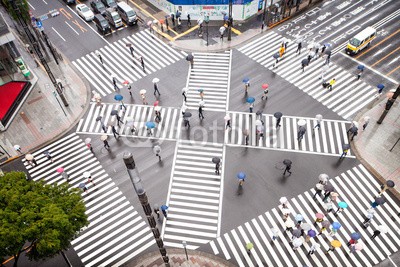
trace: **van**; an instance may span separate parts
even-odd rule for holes
[[[112,8],[107,8],[105,14],[106,18],[110,24],[116,28],[122,27],[123,25],[122,21],[119,14]]]
[[[356,35],[356,36],[349,40],[349,42],[345,50],[347,54],[352,55],[354,55],[365,48],[365,47],[369,46],[372,40],[375,39],[377,34],[375,29],[372,27],[368,27],[362,31]]]
[[[124,20],[126,24],[131,25],[137,24],[137,17],[136,13],[129,5],[124,2],[119,2],[117,5],[117,10],[122,19]]]
[[[111,28],[107,20],[100,14],[96,14],[93,20],[98,30],[104,35],[110,32],[111,34]]]

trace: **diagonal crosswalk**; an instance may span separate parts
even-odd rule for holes
[[[67,182],[55,169],[62,167],[69,175],[69,183],[72,188],[77,186],[88,181],[81,175],[86,171],[90,172],[95,185],[87,183],[88,191],[82,194],[87,216],[90,223],[71,243],[81,260],[84,266],[119,266],[145,250],[155,243],[152,234],[147,224],[129,202],[105,171],[97,159],[75,132],[33,153],[39,165],[32,167],[23,160],[31,178],[36,181],[42,180],[49,184]],[[50,152],[54,160],[53,164],[42,154],[46,150]]]
[[[223,148],[221,144],[196,143],[189,141],[180,141],[177,146],[174,162],[170,190],[167,203],[168,208],[168,218],[165,222],[163,230],[163,239],[166,246],[182,248],[182,241],[186,241],[188,249],[195,249],[215,238],[219,234],[220,214],[220,205],[222,198],[221,190],[223,186],[221,178],[223,176],[215,173],[215,164],[211,162],[213,157],[219,157],[223,163]]]
[[[122,108],[119,104],[106,104],[98,105],[92,102],[87,116],[79,122],[76,132],[79,133],[104,134],[104,132],[101,126],[101,122],[95,120],[97,117],[101,116],[104,124],[107,128],[107,134],[112,136],[112,130],[109,126],[114,125],[121,136],[147,137],[163,139],[171,139],[175,140],[179,134],[178,126],[181,122],[180,109],[167,107],[161,107],[160,111],[161,115],[161,120],[159,123],[155,123],[155,128],[152,129],[151,135],[148,134],[146,126],[146,122],[155,122],[155,113],[154,106],[140,105],[131,105],[125,104],[126,109]],[[120,117],[123,122],[118,127],[116,116],[112,116],[111,113],[113,110],[117,110]],[[133,133],[131,133],[132,126],[127,122],[127,118],[133,118],[133,124],[137,131]]]
[[[308,242],[304,241],[302,246],[295,251],[291,245],[292,236],[291,232],[287,231],[282,217],[281,206],[265,213],[224,234],[209,243],[214,254],[221,256],[239,266],[357,266],[362,267],[375,265],[397,251],[400,246],[400,238],[399,223],[396,219],[400,211],[400,207],[388,193],[382,193],[388,202],[375,208],[375,214],[368,228],[361,226],[366,216],[366,210],[370,208],[370,204],[378,194],[380,186],[372,175],[361,164],[328,181],[339,195],[335,202],[345,201],[349,205],[347,209],[335,216],[333,212],[327,213],[325,204],[319,196],[313,199],[314,189],[307,191],[288,201],[288,208],[291,212],[290,216],[294,222],[295,214],[302,214],[304,218],[303,223],[307,223],[318,233],[322,227],[320,223],[315,223],[315,216],[317,212],[326,214],[324,219],[331,222],[338,221],[342,226],[336,234],[324,233],[313,238]],[[358,242],[363,244],[363,249],[354,253],[350,253],[350,249],[346,244],[349,240],[352,232],[358,232],[363,236]],[[389,231],[385,234],[381,234],[374,239],[370,238],[379,225],[385,225]],[[325,253],[330,248],[330,242],[335,239],[339,240],[343,246],[333,252]],[[316,242],[321,246],[313,255],[307,256],[310,246]],[[273,233],[271,229],[279,229],[278,240],[272,241]],[[246,250],[246,245],[250,241],[254,246],[249,256]]]
[[[186,54],[183,52],[178,52],[151,34],[148,30],[144,30],[117,41],[98,50],[103,60],[103,65],[100,61],[98,56],[94,51],[72,62],[74,65],[95,88],[97,92],[104,96],[113,92],[114,88],[111,76],[115,76],[117,83],[119,89],[123,88],[123,81],[133,82],[170,65],[182,59]],[[144,57],[145,71],[143,71],[139,57]],[[134,49],[133,53],[135,58],[132,57],[130,50],[127,44],[131,44]]]
[[[232,50],[221,53],[194,53],[194,64],[192,69],[190,67],[187,87],[188,89],[186,106],[191,109],[198,109],[201,98],[199,90],[203,90],[205,103],[204,110],[219,111],[225,111],[226,109],[230,79]]]
[[[241,52],[270,70],[276,73],[327,107],[346,119],[350,119],[360,110],[370,102],[374,100],[377,92],[375,89],[361,80],[357,80],[356,74],[347,71],[331,62],[324,78],[327,82],[335,77],[336,83],[331,92],[322,86],[321,70],[326,60],[322,57],[311,60],[309,66],[306,66],[303,73],[301,69],[301,61],[307,58],[308,52],[306,47],[303,48],[301,55],[296,55],[297,44],[293,42],[289,44],[288,49],[275,68],[272,67],[275,61],[273,54],[277,53],[280,47],[283,37],[275,32],[271,31],[270,32],[238,49]]]
[[[304,118],[288,116],[283,116],[280,123],[281,127],[276,128],[276,119],[273,115],[267,114],[262,114],[260,118],[254,113],[228,112],[231,119],[232,129],[225,132],[225,140],[228,145],[245,145],[245,138],[243,131],[249,129],[249,146],[253,146],[263,148],[275,149],[308,153],[331,155],[341,155],[343,151],[342,146],[349,143],[349,140],[346,129],[350,127],[350,123],[346,121],[328,120],[324,119],[321,123],[320,129],[316,128],[317,122],[314,118]],[[298,140],[298,131],[299,127],[296,123],[300,120],[306,120],[306,132],[300,143]],[[264,131],[263,135],[258,133],[256,123],[257,118],[264,122]],[[352,157],[350,151],[346,156]]]

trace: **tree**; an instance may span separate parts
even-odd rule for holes
[[[14,256],[14,266],[17,266],[18,259],[22,252],[25,250],[30,260],[38,260],[53,256],[70,246],[70,241],[78,235],[81,228],[88,225],[87,215],[85,213],[85,207],[80,194],[80,190],[76,188],[70,188],[68,184],[56,185],[48,185],[43,182],[28,181],[24,172],[9,172],[0,178],[0,258],[7,256]]]
[[[11,15],[14,20],[17,20],[18,15],[17,14],[12,6],[11,2],[15,2],[21,11],[22,17],[26,22],[30,21],[29,6],[27,0],[1,0],[2,5],[6,8],[7,12]]]

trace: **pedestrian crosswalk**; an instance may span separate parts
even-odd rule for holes
[[[33,153],[38,165],[33,167],[24,162],[31,178],[36,181],[41,180],[49,184],[59,184],[67,182],[56,169],[63,168],[65,172],[69,174],[69,183],[71,187],[77,187],[82,183],[87,182],[87,178],[83,178],[83,172],[89,171],[94,183],[87,183],[88,191],[81,194],[86,207],[86,213],[90,223],[71,243],[81,260],[84,266],[119,266],[131,259],[148,248],[155,243],[150,229],[147,224],[129,202],[102,167],[100,163],[76,133],[67,136]],[[49,150],[55,162],[50,162],[42,153]]]
[[[273,66],[275,59],[273,55],[277,53],[281,45],[283,37],[275,32],[271,31],[263,36],[247,44],[239,49],[239,51],[284,78],[327,107],[346,119],[350,119],[361,109],[376,98],[377,91],[372,87],[361,80],[357,80],[357,73],[351,73],[332,63],[331,62],[323,78],[328,81],[334,78],[337,80],[331,92],[322,86],[322,79],[320,79],[323,67],[325,62],[325,58],[321,57],[311,60],[309,66],[306,66],[304,73],[301,69],[301,63],[303,59],[307,59],[307,48],[303,47],[301,55],[297,55],[296,51],[297,45],[294,41],[290,43],[285,53],[275,68]]]
[[[170,139],[174,140],[178,138],[179,132],[178,126],[181,122],[180,110],[176,108],[170,108],[160,107],[161,119],[158,123],[155,120],[155,107],[146,105],[131,105],[125,104],[126,109],[122,108],[120,104],[106,104],[98,105],[92,102],[87,116],[80,120],[76,132],[79,133],[105,134],[102,128],[102,122],[105,126],[107,131],[106,135],[112,135],[112,128],[108,126],[114,125],[120,136],[146,137],[164,139]],[[147,122],[154,122],[154,127],[149,135],[146,125]],[[117,112],[123,123],[118,124],[116,115],[110,115],[113,110]],[[137,130],[132,133],[131,130],[133,127]],[[95,120],[101,116],[101,120]],[[129,123],[130,118],[134,121]]]
[[[187,86],[188,90],[187,95],[187,100],[186,104],[189,109],[198,109],[199,103],[202,99],[200,93],[203,92],[204,108],[204,110],[217,111],[225,111],[226,109],[228,97],[228,91],[230,84],[231,61],[232,55],[232,50],[221,53],[194,53],[194,62],[193,67],[190,68]]]
[[[292,232],[287,231],[282,217],[281,206],[265,213],[251,220],[210,242],[210,249],[217,255],[231,261],[237,266],[322,266],[357,266],[361,267],[368,266],[374,266],[398,250],[400,246],[400,234],[398,218],[400,207],[388,193],[382,193],[388,202],[375,208],[375,214],[368,228],[362,226],[367,210],[371,207],[371,203],[378,194],[380,187],[374,177],[360,164],[353,168],[329,181],[339,195],[336,202],[345,201],[349,207],[336,215],[332,212],[326,213],[325,204],[318,195],[314,201],[313,197],[315,190],[313,189],[297,196],[288,201],[288,208],[291,212],[289,216],[295,221],[294,216],[299,213],[304,216],[303,224],[307,223],[318,233],[321,228],[321,223],[315,223],[315,213],[324,213],[326,218],[330,223],[337,221],[343,226],[335,233],[324,233],[313,238],[307,242],[303,239],[303,244],[296,250],[292,249]],[[362,237],[358,242],[364,248],[360,251],[352,252],[346,244],[350,239],[350,235],[355,232],[361,233]],[[388,230],[387,234],[382,233],[374,239],[370,238],[379,225],[384,225]],[[343,246],[328,253],[324,253],[330,248],[330,242],[335,239],[339,240]],[[313,255],[307,255],[311,245],[317,243],[321,246]],[[274,242],[272,229],[279,229],[278,237]],[[249,242],[255,246],[247,253],[246,247]]]
[[[117,86],[121,89],[125,85],[121,84],[125,81],[133,82],[172,64],[184,58],[186,54],[183,51],[179,52],[170,47],[154,36],[148,30],[144,30],[125,38],[123,38],[98,50],[99,56],[94,51],[74,61],[73,64],[96,89],[100,94],[104,96],[114,91],[112,78],[114,75],[117,81]],[[140,57],[144,58],[145,72],[142,68]],[[129,45],[134,49],[132,57]]]
[[[167,204],[168,208],[168,218],[164,224],[163,233],[164,245],[171,247],[182,247],[182,241],[187,241],[187,249],[195,249],[204,244],[217,237],[219,233],[221,211],[220,206],[222,195],[223,182],[221,178],[223,176],[216,173],[216,164],[211,161],[214,157],[219,158],[223,163],[223,148],[221,144],[196,143],[192,141],[179,141],[175,155],[173,170]]]
[[[249,135],[248,145],[263,148],[284,150],[317,154],[333,155],[337,156],[342,154],[344,144],[349,144],[349,139],[347,133],[350,123],[346,121],[330,120],[323,120],[320,125],[320,129],[316,128],[318,122],[313,118],[308,118],[287,116],[283,116],[280,123],[280,127],[276,128],[277,119],[273,115],[265,114],[257,115],[253,113],[227,112],[231,119],[232,128],[225,132],[225,140],[228,145],[246,145],[246,138],[244,134],[247,128]],[[298,141],[299,121],[307,123],[304,126],[306,131],[300,142]],[[256,126],[256,120],[260,120],[265,123],[260,126]],[[346,157],[353,157],[349,151]]]

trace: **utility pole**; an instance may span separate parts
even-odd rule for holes
[[[28,25],[24,19],[23,18],[21,11],[19,7],[14,0],[9,0],[9,2],[12,7],[16,13],[17,15],[17,19],[19,23],[23,28],[36,54],[40,60],[46,71],[55,88],[63,103],[66,107],[69,105],[63,93],[63,92],[62,88],[60,88],[55,78],[48,65],[46,60],[43,55],[37,42],[35,37],[32,33],[28,27]]]
[[[381,124],[386,116],[388,112],[396,100],[396,99],[400,94],[400,85],[399,85],[396,90],[393,94],[393,96],[389,98],[385,106],[385,110],[383,112],[381,116],[377,122],[379,124]]]
[[[233,0],[229,0],[229,7],[228,24],[228,41],[231,41],[231,35],[233,23],[232,12],[232,8]]]
[[[166,267],[170,266],[169,262],[169,258],[166,250],[164,247],[163,241],[160,235],[159,229],[157,228],[157,224],[155,219],[152,214],[152,210],[147,197],[145,189],[144,189],[137,169],[134,161],[133,156],[130,152],[125,152],[123,155],[123,159],[128,172],[128,174],[144,211],[160,252]]]

